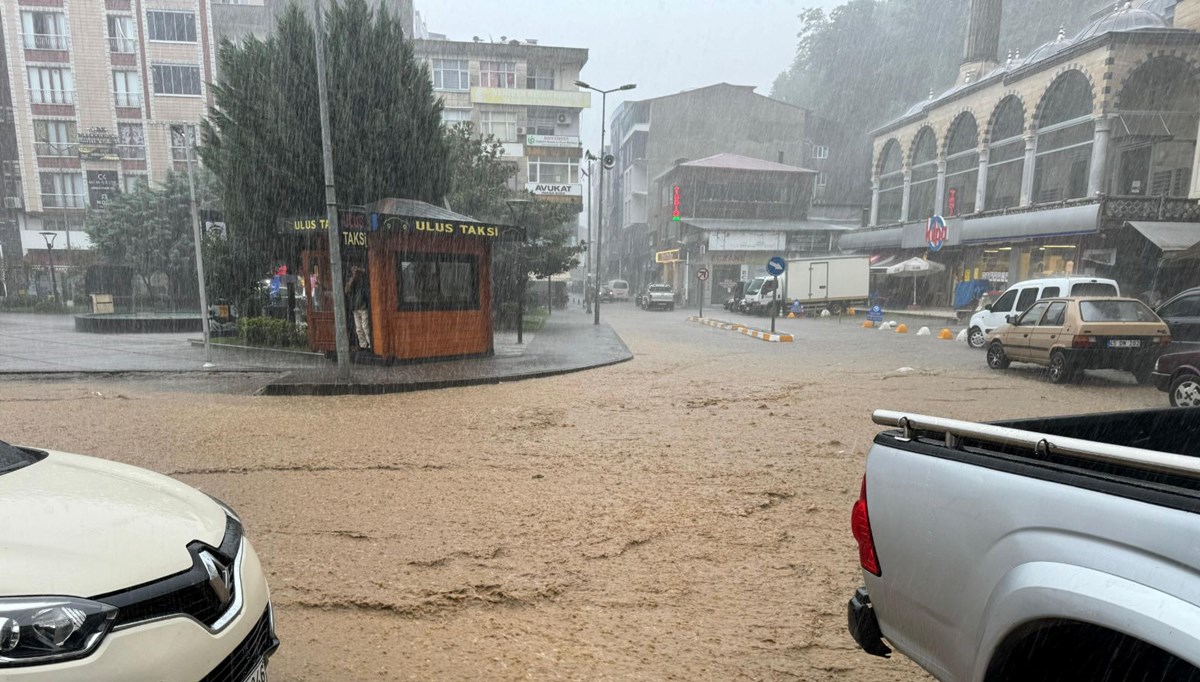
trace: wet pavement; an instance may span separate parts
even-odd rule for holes
[[[778,345],[685,321],[693,311],[647,312],[617,303],[601,311],[636,356],[630,362],[538,380],[393,395],[271,398],[227,393],[231,378],[189,372],[186,383],[143,376],[7,379],[0,383],[0,439],[96,455],[164,472],[225,500],[240,512],[268,573],[282,646],[270,664],[273,681],[526,679],[855,680],[874,682],[930,679],[901,655],[887,661],[858,652],[846,631],[845,602],[862,580],[848,522],[875,427],[869,413],[880,408],[975,420],[1164,406],[1165,395],[1114,373],[1091,373],[1083,385],[1052,386],[1031,366],[993,373],[966,344],[869,330],[828,320],[788,320],[797,342]]]

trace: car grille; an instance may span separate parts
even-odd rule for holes
[[[211,548],[200,541],[187,545],[194,564],[190,569],[162,579],[124,590],[93,597],[96,601],[116,606],[118,611],[113,627],[117,629],[153,619],[177,616],[189,616],[209,627],[218,621],[226,609],[238,600],[232,598],[224,605],[210,584],[210,578],[200,558],[200,552],[204,550],[216,553],[233,571],[242,539],[242,525],[235,519],[229,518],[220,548]]]
[[[201,682],[240,682],[246,678],[263,657],[273,652],[279,645],[272,629],[270,607],[268,608],[248,635],[220,664],[201,680]]]

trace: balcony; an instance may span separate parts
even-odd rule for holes
[[[116,151],[119,158],[123,160],[144,160],[146,157],[146,147],[143,145],[116,145]]]
[[[632,125],[630,127],[624,134],[619,144],[624,145],[635,133],[648,133],[650,129],[650,122],[640,122]]]
[[[63,143],[35,142],[34,146],[36,155],[41,158],[77,158],[79,155],[78,143]]]
[[[84,194],[41,194],[42,207],[46,209],[82,209],[86,207],[86,198]]]
[[[65,51],[69,49],[69,40],[68,36],[60,34],[28,34],[23,34],[23,43],[26,50],[34,50]]]
[[[134,54],[137,46],[137,42],[134,38],[118,37],[108,37],[110,52],[114,54]]]
[[[471,103],[476,104],[489,104],[569,108],[581,109],[590,107],[591,96],[590,92],[573,90],[546,90],[507,88],[473,87],[471,91]]]

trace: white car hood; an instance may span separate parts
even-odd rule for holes
[[[169,478],[140,468],[99,459],[50,451],[48,458],[0,476],[0,594],[4,596],[23,595],[65,595],[90,597],[153,581],[190,568],[193,562],[186,545],[196,539],[218,547],[223,537],[227,520],[223,509],[205,494]]]

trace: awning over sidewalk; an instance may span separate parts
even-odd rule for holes
[[[902,225],[888,228],[869,230],[858,230],[841,235],[838,242],[839,249],[846,250],[901,249],[904,229]]]
[[[1082,205],[999,215],[963,220],[962,225],[962,243],[1020,240],[1033,238],[1095,233],[1099,231],[1100,203],[1090,203]]]
[[[763,232],[846,232],[856,228],[845,225],[807,220],[772,220],[750,219],[695,219],[683,218],[682,223],[705,231],[726,232],[740,232],[744,231]]]
[[[1127,224],[1136,230],[1165,253],[1183,251],[1187,250],[1200,242],[1200,223],[1166,222],[1130,221]]]

